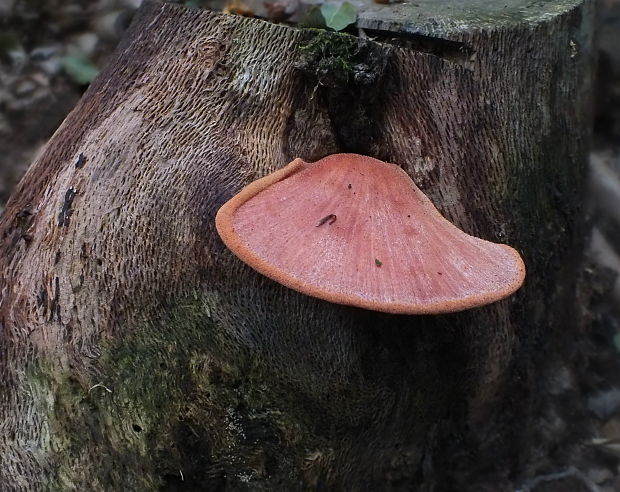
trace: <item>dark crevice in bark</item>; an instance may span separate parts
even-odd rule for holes
[[[333,135],[338,150],[342,152],[352,152],[370,155],[381,158],[383,120],[381,108],[385,94],[384,81],[392,49],[373,42],[343,34],[324,32],[317,32],[301,48],[301,56],[296,66],[302,75],[304,90],[299,94],[307,101],[315,100],[321,112],[326,114],[330,131]]]
[[[469,70],[473,70],[473,61],[476,52],[473,48],[465,43],[434,37],[418,34],[365,29],[364,32],[370,36],[375,42],[397,46],[408,50],[432,55],[454,64],[459,65]]]
[[[387,160],[391,157],[386,152],[383,118],[383,102],[389,94],[391,84],[389,78],[395,74],[389,67],[395,47],[426,54],[445,60],[468,70],[472,70],[476,52],[465,43],[415,34],[370,31],[378,37],[369,40],[349,34],[317,30],[307,30],[309,36],[300,49],[301,55],[296,67],[302,75],[301,88],[298,92],[296,107],[305,109],[293,112],[289,121],[287,135],[295,133],[295,125],[311,123],[315,128],[322,127],[325,134],[330,134],[331,145],[326,143],[325,150],[314,151],[305,159],[316,160],[334,151],[360,153]],[[317,126],[317,114],[323,114],[323,123]],[[301,154],[288,150],[294,158]],[[308,106],[314,107],[316,111],[309,111]]]
[[[367,29],[350,28],[340,33],[325,30],[324,33],[337,35],[346,33],[348,35],[364,43],[375,43],[389,49],[389,46],[396,46],[416,52],[432,55],[454,64],[459,65],[469,70],[473,70],[473,61],[475,58],[476,50],[471,46],[466,43],[437,37],[413,33],[379,30]],[[316,29],[311,29],[314,31],[321,31]]]

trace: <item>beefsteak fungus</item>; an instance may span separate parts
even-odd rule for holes
[[[514,293],[524,283],[525,267],[520,255],[511,247],[470,236],[445,219],[405,172],[397,166],[369,157],[352,154],[334,154],[310,164],[298,158],[284,168],[248,185],[218,210],[216,226],[223,241],[234,254],[257,271],[294,290],[329,301],[383,312],[405,314],[426,314],[455,312],[495,302]]]

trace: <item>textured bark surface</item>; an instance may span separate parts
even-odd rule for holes
[[[372,0],[362,0],[358,15],[357,26],[364,28],[395,33],[416,34],[454,40],[471,37],[472,31],[481,30],[495,31],[501,28],[512,28],[518,23],[525,23],[533,26],[558,15],[562,15],[578,6],[580,2],[573,0],[512,0],[508,2],[499,2],[495,0],[469,0],[465,2],[455,2],[451,0],[416,0],[415,2],[379,3]]]
[[[474,24],[442,39],[439,23],[429,37],[380,37],[377,42],[165,5],[144,7],[114,59],[63,124],[14,193],[0,222],[0,478],[3,490],[172,490],[400,489],[422,486],[454,490],[511,489],[535,446],[553,445],[536,435],[533,424],[542,391],[543,360],[561,353],[557,340],[578,329],[573,277],[582,247],[581,207],[589,124],[591,3],[562,2],[530,19]],[[230,254],[214,231],[216,209],[248,183],[300,157],[310,162],[333,152],[356,152],[401,165],[444,215],[469,234],[512,245],[522,253],[528,270],[526,285],[514,297],[484,308],[443,316],[395,316],[335,305],[291,291],[257,274]]]

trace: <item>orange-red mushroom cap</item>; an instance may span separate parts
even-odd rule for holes
[[[486,241],[466,234],[443,217],[403,170],[397,166],[368,157],[352,154],[334,154],[311,164],[298,158],[282,169],[252,183],[220,208],[216,218],[216,227],[223,241],[236,256],[262,274],[294,290],[329,301],[384,312],[406,314],[428,314],[454,312],[493,303],[514,293],[524,283],[525,267],[520,255],[511,247]]]

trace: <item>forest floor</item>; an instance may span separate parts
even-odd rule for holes
[[[596,97],[597,103],[592,161],[604,174],[602,183],[593,182],[588,219],[593,226],[593,240],[583,273],[587,286],[586,307],[591,321],[581,340],[575,340],[574,359],[569,367],[559,369],[550,392],[557,411],[541,417],[541,425],[565,430],[566,439],[555,450],[552,456],[542,456],[528,467],[531,478],[514,489],[522,491],[620,491],[620,282],[617,277],[620,266],[620,194],[613,200],[613,189],[602,202],[600,188],[620,176],[620,53],[620,0],[599,0],[600,13],[597,30],[600,56]],[[62,1],[28,2],[24,0],[0,0],[0,215],[13,188],[37,154],[79,99],[122,35],[141,0]]]

